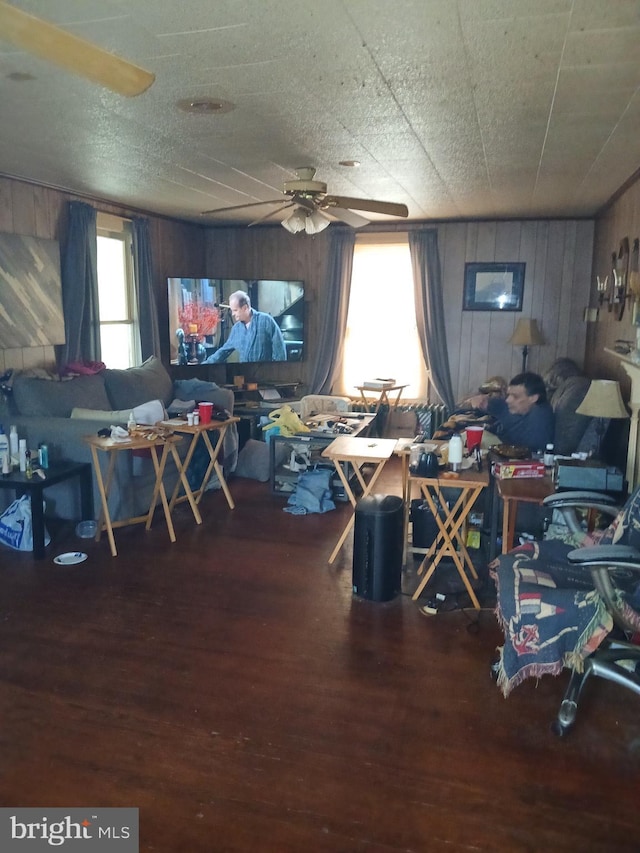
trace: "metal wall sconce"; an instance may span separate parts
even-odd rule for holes
[[[618,251],[611,254],[612,269],[610,274],[603,277],[596,276],[596,288],[599,306],[607,303],[610,314],[615,309],[615,319],[621,321],[627,302],[632,303],[634,310],[634,324],[636,323],[637,303],[640,299],[640,238],[636,238],[633,243],[633,251],[629,253],[629,240],[626,236],[621,241]],[[585,311],[585,321],[590,321],[590,316],[588,320]]]

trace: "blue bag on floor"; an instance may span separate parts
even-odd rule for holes
[[[330,486],[333,473],[333,469],[315,467],[299,474],[295,491],[290,496],[288,500],[288,506],[284,507],[284,511],[293,514],[323,513],[335,509],[335,504],[332,499]]]
[[[31,504],[28,496],[24,495],[13,501],[0,516],[0,543],[21,551],[33,551],[33,538]],[[50,537],[45,528],[45,545],[50,544]]]

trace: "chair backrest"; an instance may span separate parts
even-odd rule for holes
[[[337,396],[325,395],[308,395],[301,398],[300,403],[300,418],[303,422],[312,415],[332,412],[343,413],[349,410],[351,402],[349,398]]]

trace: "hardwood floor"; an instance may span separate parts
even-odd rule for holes
[[[640,844],[637,776],[640,762],[640,697],[597,679],[586,690],[574,732],[561,741],[549,729],[567,677],[524,683],[505,701],[488,673],[500,635],[493,612],[456,611],[426,618],[406,594],[386,604],[354,599],[351,590],[351,539],[331,568],[326,562],[350,511],[345,504],[325,515],[295,516],[282,512],[283,499],[270,497],[268,485],[234,478],[230,483],[237,509],[230,511],[221,492],[209,493],[202,504],[204,524],[197,528],[186,504],[174,512],[177,540],[172,546],[159,516],[149,534],[140,526],[116,530],[119,557],[111,558],[107,542],[78,541],[71,528],[62,530],[43,561],[0,549],[0,656],[0,801],[3,806],[134,806],[140,808],[140,850],[159,853],[259,851],[263,853],[430,853],[440,851],[638,851]],[[85,563],[70,568],[53,565],[53,555],[80,547],[90,555]],[[399,494],[399,469],[392,459],[376,491]],[[413,569],[403,579],[407,594],[417,585]]]

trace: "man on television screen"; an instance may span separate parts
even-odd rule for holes
[[[229,296],[229,305],[234,322],[227,340],[211,355],[203,363],[216,363],[225,362],[235,350],[239,353],[239,362],[287,361],[286,347],[282,333],[272,315],[252,309],[249,294],[239,290]]]

